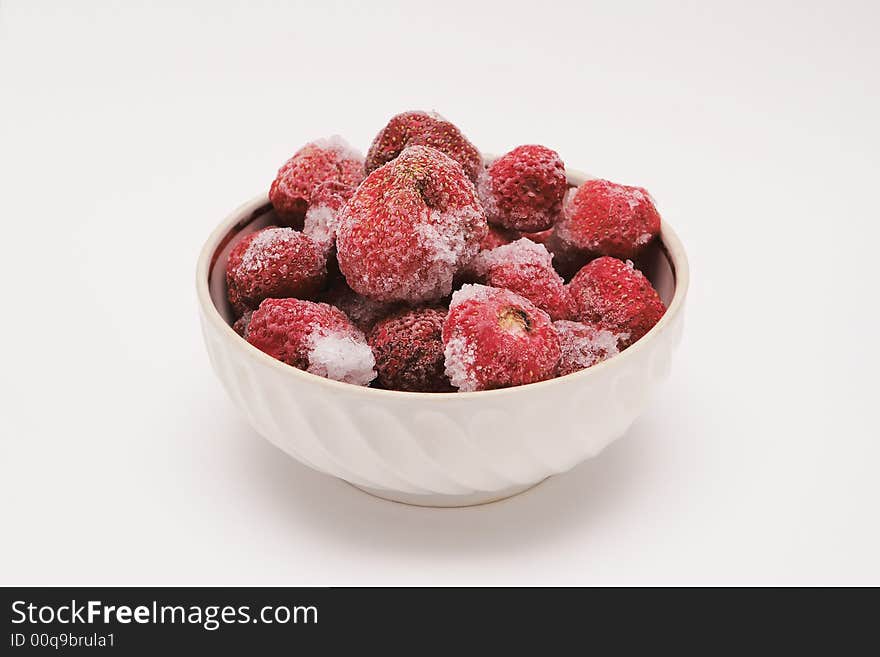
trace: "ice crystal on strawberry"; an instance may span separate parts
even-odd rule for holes
[[[477,182],[478,193],[489,222],[510,229],[525,231],[544,231],[553,226],[559,216],[567,186],[564,164],[555,151],[540,145],[524,145],[516,148],[496,160],[479,174]]]

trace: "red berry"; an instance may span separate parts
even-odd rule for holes
[[[453,295],[449,312],[443,326],[443,335],[446,372],[452,384],[462,391],[486,390],[521,385],[544,380],[555,376],[560,356],[559,341],[549,316],[526,299],[510,291],[478,285],[465,285]]]
[[[387,389],[418,392],[451,392],[453,389],[445,373],[442,327],[447,312],[443,309],[423,308],[392,315],[378,322],[367,337],[376,359],[377,381],[380,386]]]
[[[620,335],[593,325],[570,321],[555,321],[554,326],[560,341],[561,355],[558,370],[558,376],[563,376],[589,367],[619,353],[618,343],[620,339]]]
[[[307,236],[290,228],[269,227],[246,236],[231,251],[227,262],[226,273],[229,301],[239,312],[255,308],[264,299],[272,297],[279,298],[289,297],[310,298],[317,294],[324,282],[326,275],[326,256],[322,247]]]
[[[574,312],[572,300],[564,284],[563,280],[553,268],[551,255],[544,246],[523,238],[509,244],[500,246],[492,250],[481,252],[473,262],[472,267],[480,279],[488,286],[510,290],[526,298],[539,308],[548,313],[553,320],[569,319]]]
[[[341,311],[326,304],[288,298],[284,299],[267,299],[254,311],[247,329],[246,339],[249,343],[273,357],[297,368],[323,377],[358,385],[366,385],[375,378],[374,357],[361,331],[353,325]]]
[[[556,234],[561,241],[571,247],[597,255],[605,255],[625,259],[635,258],[660,232],[661,219],[647,191],[642,188],[622,185],[603,180],[587,180],[576,192],[565,199],[563,214],[556,228]]]
[[[482,165],[482,158],[476,147],[464,137],[458,128],[438,115],[417,111],[411,111],[394,116],[375,138],[370,147],[365,160],[365,170],[367,174],[397,157],[407,146],[426,146],[438,149],[460,164],[467,176],[474,182]]]
[[[350,287],[360,294],[378,301],[404,301],[412,303],[436,300],[450,294],[454,275],[474,257],[488,229],[482,209],[477,200],[474,188],[454,161],[436,149],[413,145],[406,149],[399,157],[369,175],[340,212],[337,240],[339,266]]]
[[[555,151],[540,145],[524,145],[514,149],[496,160],[479,174],[477,185],[478,193],[490,223],[511,229],[526,231],[542,231],[550,228],[556,221],[562,209],[562,203],[567,187],[564,164]]]
[[[576,306],[576,319],[621,334],[620,348],[624,349],[646,334],[659,320],[665,312],[665,306],[648,279],[630,263],[610,257],[600,257],[583,267],[568,285]]]
[[[294,154],[279,170],[269,192],[269,198],[281,223],[288,226],[301,227],[311,195],[317,186],[326,181],[336,181],[355,188],[363,178],[363,157],[340,137],[331,137],[330,139],[320,140],[307,144]]]

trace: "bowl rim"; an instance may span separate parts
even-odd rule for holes
[[[583,370],[551,379],[512,387],[482,391],[445,393],[419,392],[388,390],[355,385],[326,378],[295,368],[268,355],[241,338],[223,318],[210,297],[209,274],[216,251],[230,231],[248,214],[269,203],[268,193],[264,192],[237,207],[213,230],[201,249],[196,269],[196,290],[203,318],[219,329],[219,335],[228,340],[234,340],[235,347],[248,357],[275,369],[283,376],[295,377],[305,384],[326,386],[328,391],[364,395],[366,399],[429,399],[437,402],[475,400],[527,393],[541,387],[548,389],[555,385],[565,385],[579,379],[585,380],[621,363],[635,354],[648,348],[682,311],[690,280],[688,260],[681,240],[664,218],[661,223],[660,241],[671,262],[675,286],[673,297],[661,319],[641,338],[617,355]],[[595,178],[578,170],[565,168],[568,182],[576,186]]]

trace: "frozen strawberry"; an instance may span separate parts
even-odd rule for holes
[[[465,285],[453,295],[449,312],[443,326],[445,368],[452,384],[461,391],[477,391],[521,385],[549,379],[555,376],[560,356],[559,340],[549,316],[526,299],[508,290],[476,285]]]
[[[645,335],[659,320],[665,312],[665,306],[647,278],[629,262],[610,257],[599,257],[581,269],[568,286],[576,307],[576,319],[621,334],[620,349],[624,349]]]
[[[355,188],[363,178],[363,156],[350,146],[341,137],[335,136],[328,139],[315,141],[305,145],[290,158],[279,170],[269,192],[269,197],[281,224],[300,229],[312,194],[317,186],[326,181],[336,181]]]
[[[297,368],[323,377],[357,385],[367,385],[376,377],[374,356],[361,331],[353,325],[341,311],[326,304],[288,298],[284,299],[266,299],[253,313],[247,329],[246,339],[249,343],[273,357]]]
[[[541,145],[524,145],[516,148],[496,160],[480,173],[477,180],[478,195],[487,215],[488,222],[507,228],[524,231],[543,231],[553,226],[560,214],[567,185],[564,165],[556,152]]]
[[[539,308],[548,313],[553,320],[569,319],[573,313],[573,303],[563,280],[552,266],[552,256],[543,245],[536,244],[528,239],[522,238],[512,243],[479,253],[471,265],[478,278],[488,286],[510,290],[526,298]]]
[[[467,140],[456,126],[436,114],[417,111],[411,111],[394,116],[375,138],[368,151],[365,162],[365,170],[367,174],[397,157],[407,146],[426,146],[438,149],[460,164],[468,178],[474,181],[482,165],[482,158],[476,147]]]
[[[451,294],[453,276],[474,257],[488,229],[483,211],[478,202],[474,188],[454,161],[436,149],[413,145],[391,162],[370,174],[340,212],[337,240],[339,266],[349,286],[360,294],[377,301],[403,301],[411,303],[436,300]]]
[[[327,290],[320,295],[319,300],[329,304],[343,311],[356,326],[366,333],[381,319],[400,309],[402,304],[396,303],[386,303],[374,301],[358,294],[347,285],[344,278],[340,277],[331,284]]]
[[[341,209],[356,190],[354,186],[334,180],[324,182],[317,186],[312,193],[305,216],[303,232],[319,243],[329,249],[335,246],[336,232],[338,224],[338,216]]]
[[[445,372],[442,328],[446,313],[446,309],[425,308],[408,311],[390,316],[377,323],[368,336],[368,341],[376,358],[377,382],[383,389],[419,392],[451,392],[453,389]]]
[[[269,227],[244,237],[231,251],[227,262],[226,273],[229,300],[233,307],[242,313],[249,309],[254,309],[263,299],[288,297],[313,298],[323,285],[326,275],[326,255],[322,247],[309,237],[290,228]]]
[[[618,343],[622,339],[628,338],[628,334],[617,334],[590,324],[563,320],[554,322],[554,327],[559,337],[561,355],[558,370],[558,376],[563,376],[589,367],[619,353]]]
[[[565,199],[563,214],[556,227],[556,235],[564,245],[595,255],[603,255],[626,259],[635,258],[660,233],[661,219],[648,192],[642,188],[622,185],[597,179],[587,181]]]

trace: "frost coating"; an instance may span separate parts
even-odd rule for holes
[[[313,190],[305,216],[303,231],[323,247],[328,254],[335,245],[340,211],[355,190],[354,186],[333,180],[323,182]]]
[[[465,284],[457,291],[452,296],[450,304],[450,310],[459,305],[472,300],[481,301],[485,301],[493,295],[494,288],[479,284]]]
[[[552,267],[552,256],[543,245],[535,243],[527,238],[521,238],[509,244],[499,246],[491,250],[481,252],[474,261],[473,266],[479,275],[483,275],[490,269],[498,266],[507,265],[514,267],[519,267],[527,265],[535,265]]]
[[[266,228],[255,235],[242,256],[237,272],[241,274],[246,273],[251,273],[263,270],[283,260],[284,252],[278,247],[283,243],[299,239],[297,232],[290,228]],[[286,274],[286,266],[282,265],[281,272]]]
[[[455,337],[448,341],[444,348],[445,371],[452,385],[464,392],[472,392],[477,390],[478,383],[474,374],[474,365],[476,357],[476,346],[468,343],[463,337]]]
[[[330,246],[334,243],[338,224],[338,213],[327,205],[315,205],[309,207],[305,217],[303,232],[320,244],[325,247]]]
[[[357,340],[349,333],[341,332],[328,332],[318,327],[309,334],[307,339],[309,364],[306,371],[327,378],[356,385],[367,385],[376,377],[374,356],[370,348],[365,342]]]
[[[487,168],[484,168],[479,171],[476,182],[476,188],[479,200],[486,213],[487,217],[494,217],[499,216],[500,212],[496,201],[492,179]]]
[[[561,353],[558,376],[563,376],[592,366],[619,353],[619,341],[628,339],[629,333],[619,334],[584,323],[564,320],[559,320],[553,324],[559,338]]]

